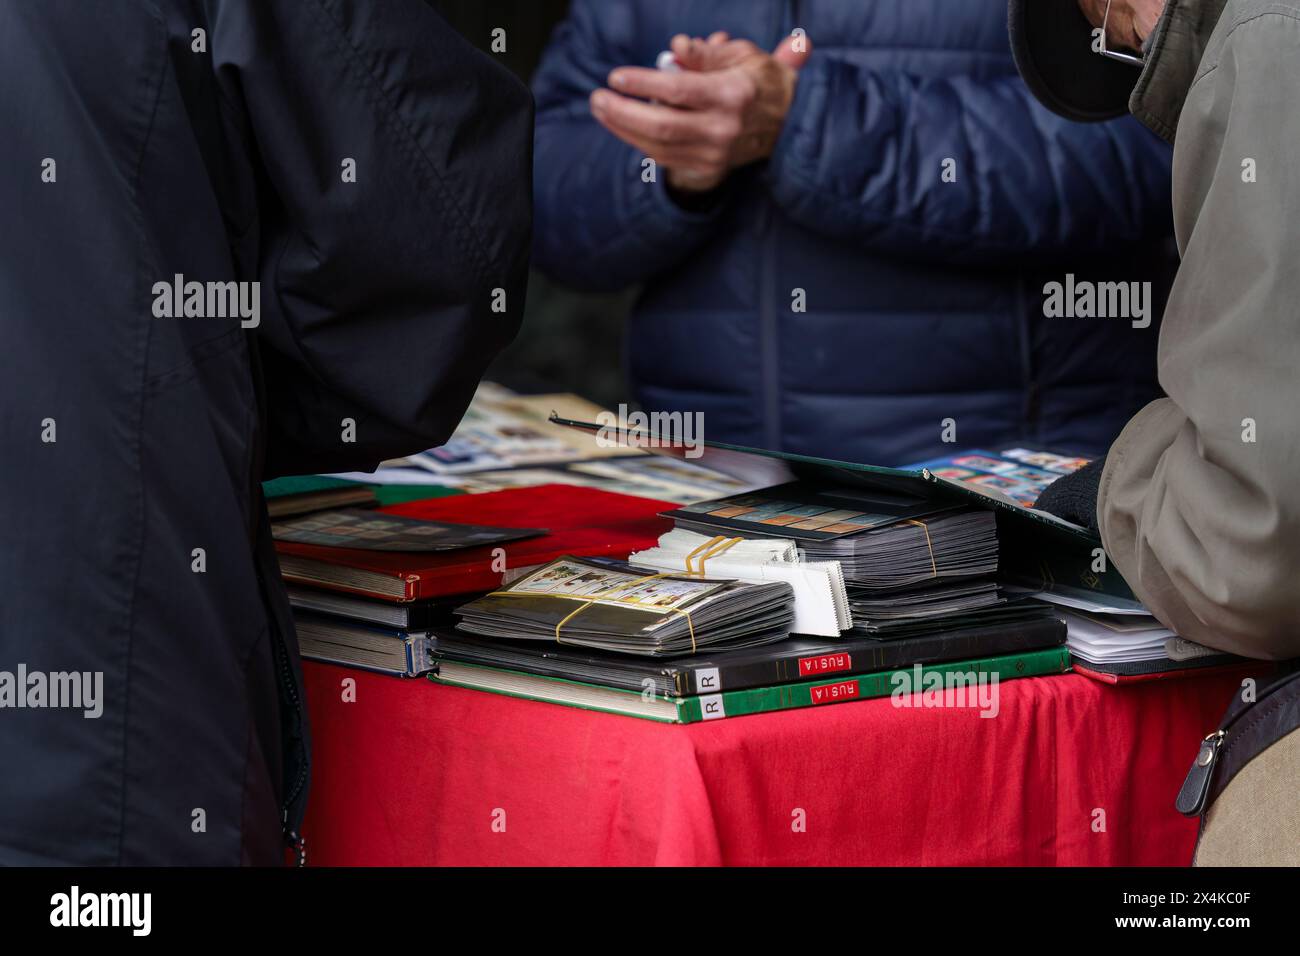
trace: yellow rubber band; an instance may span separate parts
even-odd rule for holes
[[[702,564],[700,572],[696,572],[691,566],[691,562],[694,557],[702,552],[706,551],[721,541],[726,540],[721,536],[714,536],[697,547],[687,554],[684,561],[685,565],[685,569],[688,574],[702,573]]]
[[[724,553],[744,539],[739,537],[729,539],[725,538],[714,539],[719,542],[699,557],[699,574],[703,575],[705,568],[705,562],[709,559]]]
[[[932,576],[937,578],[937,567],[929,530],[927,525],[923,522],[913,519],[907,519],[905,523],[920,526],[924,531],[931,560],[932,566]]]
[[[521,593],[507,590],[489,592],[486,596],[538,597],[578,601],[582,603],[555,625],[555,635],[557,643],[563,643],[561,633],[563,626],[578,614],[595,604],[612,600],[607,596],[616,591],[627,589],[646,582],[667,577],[679,576],[680,572],[668,571],[648,575],[615,585],[603,593],[587,597],[548,593]],[[697,644],[693,621],[689,611],[678,608],[655,609],[637,601],[619,601],[613,598],[612,603],[641,608],[645,608],[660,614],[677,614],[686,618],[690,637],[692,654],[697,651]],[[732,539],[731,544],[743,539]]]

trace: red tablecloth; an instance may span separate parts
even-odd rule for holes
[[[307,686],[314,733],[314,775],[306,832],[309,863],[321,865],[902,864],[932,865],[1186,864],[1197,826],[1173,810],[1174,797],[1202,737],[1214,728],[1241,677],[1224,675],[1114,687],[1075,674],[1010,681],[1001,685],[1000,714],[991,720],[966,709],[901,709],[882,699],[676,726],[306,663]],[[343,701],[343,679],[355,678],[355,702]]]

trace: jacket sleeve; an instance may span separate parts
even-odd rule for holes
[[[921,258],[979,262],[1024,253],[1045,260],[1063,253],[1113,252],[1117,246],[1169,235],[1170,156],[1168,146],[1131,118],[1101,124],[1072,124],[1039,106],[1018,76],[923,78],[897,71],[878,72],[814,50],[812,57],[801,72],[793,103],[767,171],[770,193],[791,217],[812,230],[877,251]]]
[[[259,201],[262,320],[257,332],[263,372],[267,443],[265,475],[372,468],[384,459],[441,444],[455,427],[489,361],[514,335],[523,306],[531,215],[531,98],[522,84],[463,40],[421,0],[375,3],[358,0],[233,0],[213,3],[212,54],[228,107],[241,113],[264,183]]]
[[[1179,191],[1176,213],[1184,256],[1161,330],[1159,378],[1169,397],[1152,403],[1130,421],[1110,451],[1099,494],[1098,519],[1107,553],[1137,594],[1163,622],[1186,638],[1228,652],[1269,660],[1300,656],[1300,481],[1300,437],[1296,377],[1300,362],[1300,327],[1295,319],[1300,283],[1294,260],[1294,213],[1300,206],[1300,179],[1293,172],[1295,143],[1300,142],[1300,115],[1294,108],[1300,21],[1277,15],[1236,27],[1217,66],[1194,86],[1185,104],[1178,134]],[[1248,157],[1256,163],[1257,181],[1248,181],[1242,167]]]
[[[662,169],[657,171],[653,181],[646,182],[643,155],[608,132],[590,115],[590,92],[605,85],[609,71],[618,66],[638,63],[639,40],[633,0],[575,0],[567,19],[557,28],[532,83],[537,103],[534,180],[536,225],[533,254],[535,266],[548,275],[575,287],[601,291],[621,289],[662,272],[688,257],[711,233],[721,208],[718,204],[705,211],[686,211],[668,195]]]

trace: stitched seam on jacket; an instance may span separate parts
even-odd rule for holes
[[[886,229],[903,234],[910,241],[922,243],[939,239],[968,244],[974,243],[981,253],[996,252],[1019,254],[1025,251],[1025,243],[1008,243],[975,234],[977,230],[965,233],[936,227],[919,228],[909,223],[901,222],[897,216],[876,214],[866,209],[862,197],[833,192],[817,185],[814,180],[788,163],[783,163],[780,170],[781,176],[788,179],[803,190],[813,194],[826,194],[837,207],[851,207],[857,220],[876,229]]]
[[[243,329],[236,328],[198,344],[188,351],[186,360],[147,379],[144,384],[147,393],[154,394],[191,380],[196,377],[200,366],[234,348],[244,341]]]
[[[115,859],[121,865],[126,826],[127,797],[127,749],[131,694],[131,666],[137,595],[139,589],[147,514],[144,504],[143,445],[143,423],[146,401],[145,384],[148,374],[147,354],[153,326],[146,320],[144,350],[141,356],[140,380],[134,422],[137,506],[138,513],[135,561],[127,617],[127,641],[123,681],[124,685],[121,752],[122,770],[119,794],[119,818]],[[145,218],[139,200],[139,190],[145,155],[151,142],[163,90],[168,62],[165,46],[168,36],[166,23],[159,7],[151,3],[151,11],[162,33],[164,47],[157,72],[153,98],[130,183],[130,196],[142,251],[140,265],[150,256],[149,238],[145,229]]]
[[[1240,28],[1261,19],[1269,17],[1279,17],[1300,23],[1300,12],[1285,8],[1271,7],[1267,10],[1260,11],[1233,23],[1226,34],[1218,52],[1218,56],[1215,61],[1198,74],[1189,87],[1189,94],[1203,80],[1210,76],[1219,68],[1223,53],[1223,48]]]

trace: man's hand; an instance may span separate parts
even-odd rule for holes
[[[715,33],[706,41],[679,35],[673,38],[672,51],[681,70],[674,72],[637,67],[619,67],[608,76],[611,89],[594,90],[590,101],[593,115],[613,134],[645,154],[667,170],[667,182],[672,188],[687,192],[703,192],[718,187],[732,169],[770,156],[794,97],[798,71],[807,60],[812,46],[806,37],[786,38],[771,55],[746,40],[730,40],[725,33]]]

